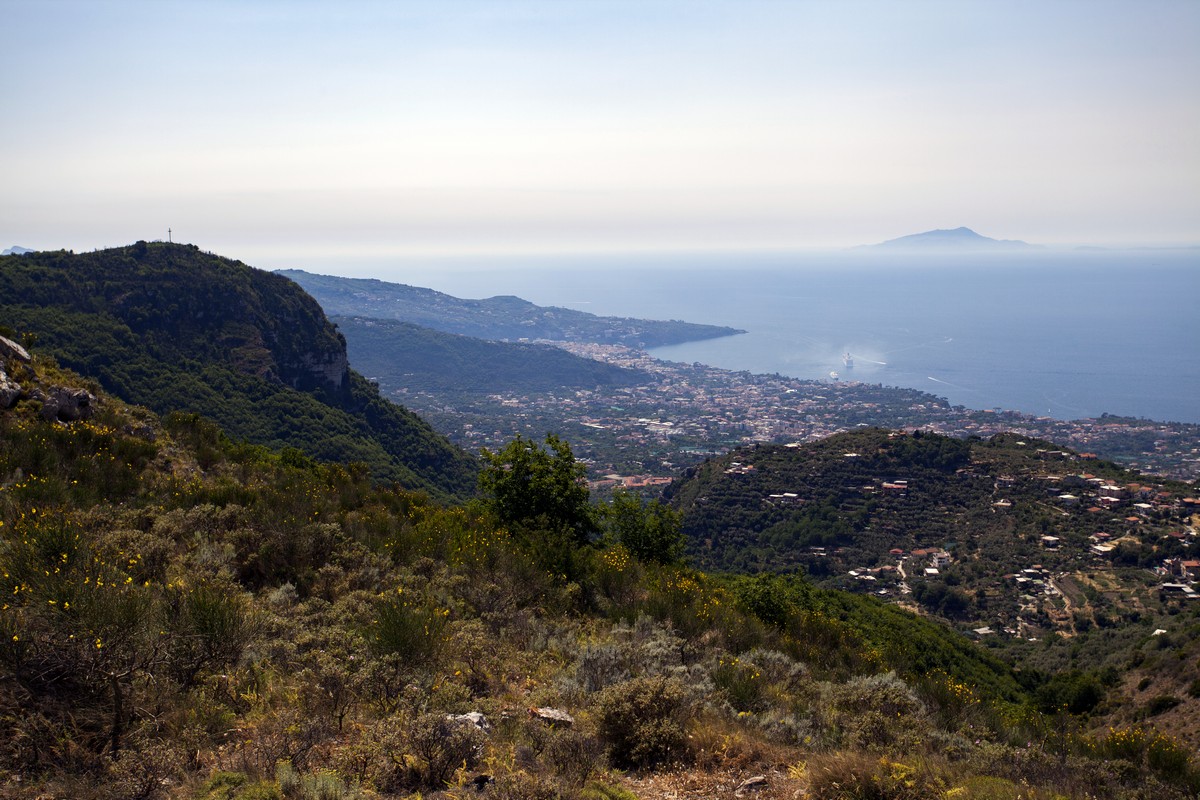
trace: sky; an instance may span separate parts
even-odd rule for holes
[[[570,252],[783,250],[854,246],[931,229],[967,226],[985,235],[1047,244],[1168,245],[1200,243],[1200,3],[1195,0],[878,1],[734,0],[420,0],[309,2],[302,0],[0,0],[0,107],[0,247],[90,249],[171,237],[251,263],[348,256]]]

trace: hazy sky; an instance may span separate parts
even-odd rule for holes
[[[0,246],[89,249],[167,236],[248,261],[297,255],[845,246],[963,224],[986,235],[1047,243],[1200,243],[1200,1],[1088,0],[889,2],[725,0],[439,0],[403,2],[0,0],[0,102]]]

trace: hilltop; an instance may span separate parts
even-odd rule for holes
[[[981,235],[965,226],[953,229],[939,229],[905,236],[864,247],[876,250],[953,252],[951,251],[974,252],[1034,250],[1039,247],[1020,240],[999,240]]]
[[[485,339],[518,341],[540,339],[558,341],[622,344],[646,348],[745,333],[733,328],[676,321],[657,321],[598,316],[576,310],[557,307],[541,307],[511,295],[478,300],[460,299],[434,290],[370,279],[355,279],[317,275],[298,270],[279,270],[279,274],[296,282],[312,295],[330,315],[400,320],[441,331]]]
[[[140,242],[132,246],[79,254],[59,251],[0,257],[0,324],[35,338],[43,352],[96,381],[112,394],[163,413],[179,411],[203,414],[238,439],[279,448],[292,447],[321,460],[365,462],[379,480],[396,481],[441,497],[466,496],[474,490],[476,462],[431,429],[421,418],[382,398],[377,389],[349,367],[345,343],[316,302],[288,279],[184,245]]]

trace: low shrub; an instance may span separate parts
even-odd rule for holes
[[[605,744],[611,762],[621,768],[644,768],[683,758],[687,749],[687,735],[684,724],[686,705],[684,688],[677,680],[660,677],[634,679],[609,687],[599,694],[596,705],[600,737]]]
[[[926,764],[920,763],[913,765],[882,759],[863,753],[844,751],[817,760],[809,764],[806,771],[808,778],[808,797],[814,800],[941,800],[944,796],[945,788],[943,780]]]

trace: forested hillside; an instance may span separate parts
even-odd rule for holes
[[[234,442],[198,415],[174,413],[164,418],[121,402],[42,356],[0,343],[0,591],[0,793],[7,798],[293,800],[411,797],[579,798],[589,800],[731,795],[748,778],[760,798],[979,798],[1186,798],[1200,789],[1200,777],[1187,748],[1145,723],[1093,732],[1094,686],[1084,675],[1019,673],[942,626],[863,596],[820,589],[796,576],[710,577],[677,561],[679,526],[671,510],[627,496],[594,505],[566,442],[516,440],[487,458],[478,502],[448,509],[400,488],[379,487],[362,470]]]
[[[203,414],[236,438],[273,447],[294,447],[320,460],[366,463],[379,480],[396,481],[441,497],[464,496],[474,489],[475,460],[450,444],[415,415],[381,398],[378,391],[348,367],[344,341],[314,300],[285,278],[200,251],[193,246],[140,242],[132,246],[88,253],[45,252],[0,258],[0,326],[33,337],[41,349],[123,398],[163,412],[179,411]]]
[[[360,317],[332,317],[346,339],[349,356],[357,369],[378,382],[384,392],[390,394],[400,390],[421,390],[441,393],[544,392],[586,388],[627,386],[647,380],[645,373],[580,357],[548,345],[499,342],[446,333],[410,323]]]

